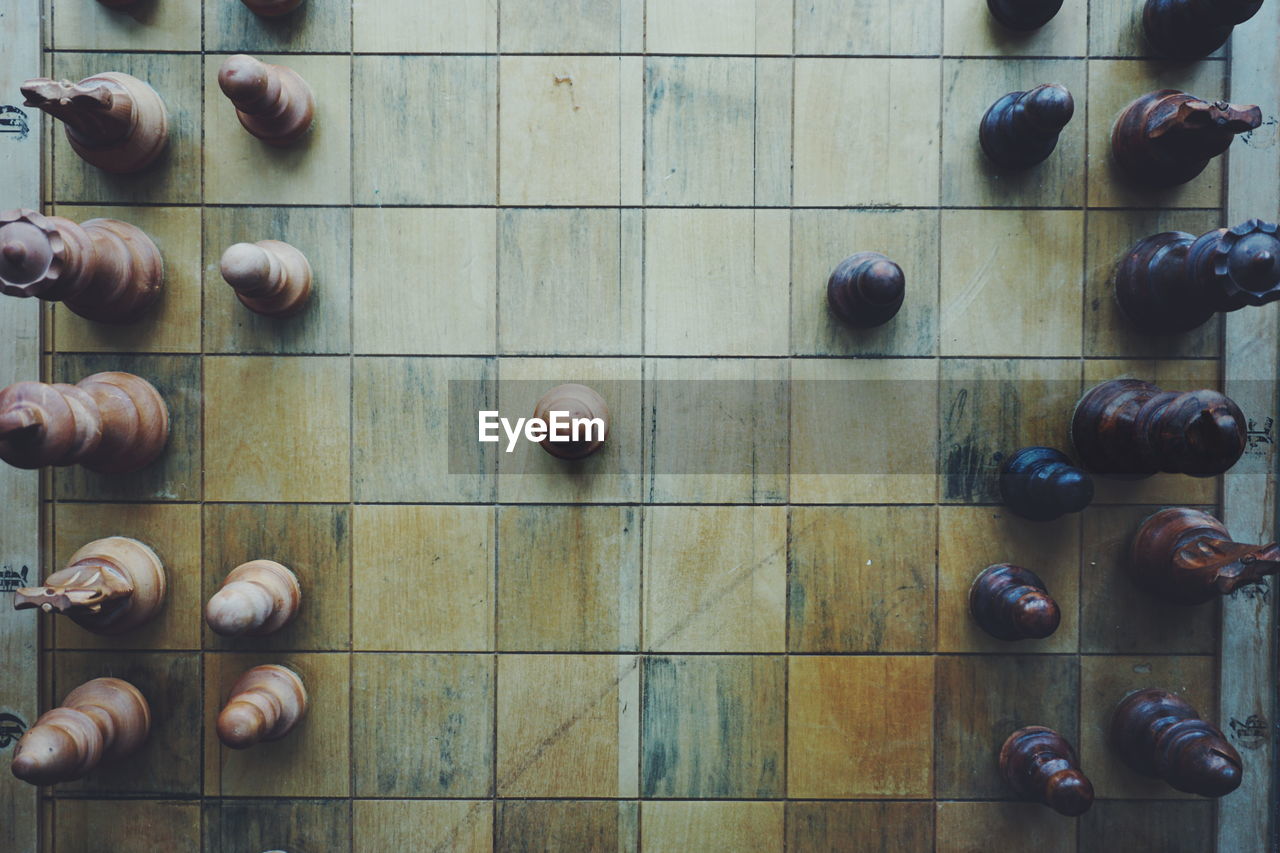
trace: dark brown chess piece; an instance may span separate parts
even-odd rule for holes
[[[98,0],[99,3],[105,7],[114,9],[127,8],[136,4],[140,0]]]
[[[534,417],[544,421],[554,428],[555,434],[566,437],[553,440],[552,431],[540,442],[543,449],[551,455],[564,459],[581,459],[594,453],[601,448],[608,437],[610,414],[604,399],[592,389],[584,385],[570,383],[554,387],[544,394],[535,405]],[[559,423],[562,427],[554,427],[554,423]],[[577,421],[576,434],[573,424]],[[552,413],[556,413],[554,422]]]
[[[1115,709],[1110,726],[1110,742],[1113,749],[1130,768],[1142,775],[1163,780],[1177,790],[1207,797],[1221,797],[1233,791],[1240,785],[1242,777],[1242,760],[1218,727],[1202,719],[1193,707],[1174,693],[1156,688],[1146,688],[1129,693]]]
[[[1068,456],[1053,448],[1033,446],[1020,449],[1006,459],[1001,468],[999,483],[1003,503],[1012,512],[1021,517],[1038,521],[1054,520],[1065,514],[1082,511],[1092,500],[1094,488],[1091,476],[1073,465]]]
[[[0,294],[63,302],[71,311],[93,321],[114,324],[130,324],[144,315],[160,295],[164,276],[163,261],[154,243],[137,227],[116,219],[93,219],[80,224],[59,216],[45,216],[33,210],[17,209],[0,213]]]
[[[1274,543],[1264,546],[1232,542],[1228,530],[1218,519],[1201,511],[1184,508],[1168,508],[1157,512],[1146,519],[1137,532],[1131,544],[1129,559],[1130,574],[1137,584],[1152,594],[1175,603],[1191,605],[1199,604],[1230,593],[1265,576],[1280,572],[1280,544]]]
[[[1158,53],[1172,58],[1191,59],[1207,56],[1227,42],[1235,26],[1252,18],[1262,6],[1262,0],[1146,0],[1143,11],[1143,25],[1147,39]]]
[[[118,678],[96,678],[85,683],[69,693],[60,706],[42,714],[17,744],[11,767],[14,776],[35,785],[48,785],[80,779],[101,762],[118,761],[135,752],[147,738],[150,726],[150,710],[147,701],[136,687]]]
[[[312,270],[306,257],[302,252],[287,243],[273,240],[264,240],[254,243],[238,243],[231,246],[223,253],[220,263],[220,271],[223,278],[235,291],[240,302],[256,313],[268,316],[285,317],[296,313],[304,307],[311,293]]]
[[[842,261],[830,275],[827,288],[828,305],[832,313],[843,322],[854,327],[865,328],[881,325],[896,315],[904,301],[905,291],[905,279],[901,267],[880,252],[857,252]]]
[[[301,600],[301,589],[295,574],[280,563],[268,560],[254,560],[235,567],[227,576],[219,590],[210,600],[205,609],[206,622],[214,632],[224,636],[261,636],[273,633],[288,624],[296,616]]]
[[[301,5],[302,0],[242,0],[245,6],[258,16],[266,18],[280,17],[289,13]]]
[[[41,586],[17,589],[14,598],[14,609],[38,608],[44,611],[66,614],[80,626],[95,633],[108,635],[124,633],[143,624],[156,616],[162,607],[166,592],[166,576],[160,559],[150,547],[134,539],[115,536],[89,542],[73,554],[65,568],[48,576]]]
[[[987,0],[987,5],[992,16],[1002,25],[1012,30],[1024,32],[1038,29],[1050,21],[1060,10],[1063,0]]]
[[[222,743],[233,749],[245,749],[260,742],[278,740],[291,732],[307,710],[308,697],[302,681],[296,673],[286,667],[272,664],[253,667],[242,675],[232,687],[228,701],[218,716],[216,723],[217,734]]]
[[[985,632],[998,639],[1010,641],[1025,639],[1042,639],[1052,635],[1060,623],[1060,609],[1039,577],[1029,570],[1007,563],[988,566],[977,577],[970,588],[969,601],[970,611],[975,621]]]
[[[1084,814],[1092,805],[1094,794],[1091,782],[1081,770],[1077,756],[1070,743],[1054,730],[1041,726],[1028,726],[1011,733],[1000,750],[999,767],[1008,784],[1022,799],[1041,803],[1066,816],[1075,817]]]
[[[1159,472],[1212,476],[1225,472],[1243,455],[1247,437],[1247,423],[1236,402],[1216,391],[1165,392],[1149,382],[1132,379],[1117,379],[1098,384],[1085,393],[1076,406],[1071,425],[1072,441],[1085,468],[1096,473],[1138,476],[1147,476]]]
[[[1225,152],[1235,136],[1259,127],[1262,120],[1260,107],[1232,105],[1223,101],[1207,102],[1181,91],[1165,89],[1143,95],[1128,105],[1115,122],[1111,137],[1113,158],[1118,168],[1133,181],[1152,188],[1170,187],[1187,182],[1201,173],[1212,158]]]
[[[1117,302],[1129,322],[1147,334],[1170,334],[1192,330],[1210,319],[1215,313],[1235,311],[1246,306],[1258,306],[1280,299],[1280,244],[1276,224],[1254,219],[1229,229],[1219,228],[1198,237],[1181,231],[1159,233],[1142,239],[1127,252],[1118,265],[1115,281]]]
[[[167,407],[154,387],[138,376],[121,372],[105,372],[91,375],[75,385],[20,382],[0,390],[0,459],[21,469],[79,464],[94,472],[121,473],[137,470],[154,460],[163,450],[168,437],[169,423]]]
[[[1001,97],[988,108],[980,123],[979,138],[984,153],[998,168],[1016,170],[1028,168],[1047,159],[1054,150],[1061,132],[1074,115],[1074,102],[1068,90],[1060,84],[1042,84],[1024,92],[1011,92]]]
[[[239,121],[247,131],[267,144],[283,147],[293,144],[310,128],[314,115],[314,95],[309,85],[293,70],[284,66],[264,63],[250,56],[239,54],[226,58],[219,71],[218,82],[221,90],[234,104]]]
[[[165,147],[168,137],[167,110],[159,95],[145,82],[127,74],[116,72],[105,72],[82,79],[78,83],[42,78],[30,79],[20,87],[25,99],[24,105],[38,108],[63,122],[66,137],[73,150],[88,163],[111,173],[133,173],[153,163]]]

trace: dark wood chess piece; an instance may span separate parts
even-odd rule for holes
[[[245,6],[260,17],[269,18],[279,17],[288,14],[301,5],[302,0],[242,0]]]
[[[865,328],[881,325],[895,316],[904,301],[905,291],[905,279],[901,267],[884,255],[877,252],[858,252],[843,260],[830,274],[827,290],[828,304],[832,313],[842,321],[854,327]]]
[[[97,0],[100,4],[108,8],[116,9],[127,8],[136,4],[140,0]]]
[[[1092,784],[1080,768],[1077,756],[1069,742],[1054,730],[1041,726],[1028,726],[1011,733],[1000,750],[999,767],[1008,784],[1022,799],[1041,803],[1066,816],[1075,817],[1083,814],[1091,807],[1094,797]]]
[[[224,636],[261,636],[273,633],[288,624],[296,616],[301,600],[301,588],[294,573],[280,563],[268,560],[254,560],[235,567],[227,576],[218,592],[211,598],[206,607],[206,622],[214,632]]]
[[[1053,448],[1034,446],[1020,449],[1005,460],[1001,467],[999,483],[1003,504],[1012,512],[1021,517],[1038,521],[1054,520],[1065,514],[1082,511],[1091,501],[1094,491],[1092,477],[1086,472],[1074,466],[1065,454]]]
[[[306,712],[308,697],[301,678],[293,671],[283,666],[271,664],[254,667],[243,674],[233,686],[227,703],[217,717],[216,732],[222,743],[233,749],[245,749],[260,742],[277,740],[287,735],[298,723]]]
[[[1192,330],[1210,319],[1215,313],[1235,311],[1246,306],[1258,306],[1280,299],[1280,243],[1276,224],[1253,219],[1235,227],[1216,229],[1198,237],[1182,231],[1160,233],[1144,238],[1130,248],[1117,267],[1115,282],[1117,301],[1128,322],[1148,334],[1170,334]]]
[[[121,372],[104,372],[89,376],[75,385],[20,382],[0,390],[0,459],[21,469],[79,464],[94,472],[121,473],[137,470],[153,461],[163,450],[168,438],[169,422],[167,407],[154,387],[138,376]]]
[[[1002,25],[1013,30],[1023,32],[1035,30],[1049,22],[1060,10],[1063,0],[987,0],[987,5],[992,16]]]
[[[1146,0],[1143,11],[1143,25],[1147,39],[1157,52],[1168,57],[1183,59],[1201,58],[1208,55],[1226,43],[1235,26],[1252,18],[1262,6],[1262,0]]]
[[[115,678],[98,678],[89,681],[70,692],[60,706],[41,715],[19,742],[15,750],[11,768],[13,776],[35,785],[48,785],[80,779],[101,762],[118,761],[135,752],[145,740],[149,732],[151,717],[148,703],[139,690],[128,682]]]
[[[1212,476],[1225,472],[1242,456],[1247,440],[1247,423],[1237,403],[1217,391],[1166,392],[1147,382],[1134,379],[1115,379],[1093,386],[1078,402],[1071,422],[1071,438],[1084,467],[1091,472],[1116,475],[1147,476],[1159,472]]]
[[[1204,512],[1186,508],[1169,508],[1158,511],[1146,519],[1137,532],[1131,544],[1128,567],[1134,581],[1150,593],[1166,600],[1185,605],[1200,604],[1230,593],[1265,576],[1280,572],[1280,544],[1274,543],[1263,546],[1233,542],[1226,528],[1219,520]]]
[[[1113,158],[1118,168],[1134,182],[1151,188],[1166,188],[1184,183],[1201,174],[1212,158],[1224,153],[1237,135],[1259,127],[1262,120],[1260,107],[1232,105],[1223,101],[1207,102],[1181,91],[1165,89],[1143,95],[1128,105],[1115,122],[1111,137]]]
[[[218,82],[221,90],[234,104],[239,121],[249,133],[268,144],[279,147],[291,146],[310,128],[314,115],[314,95],[309,85],[294,70],[281,65],[267,64],[242,53],[226,58],[219,71]]]
[[[1042,639],[1053,635],[1060,622],[1060,609],[1039,577],[1029,570],[1007,563],[988,566],[975,579],[970,589],[969,600],[970,611],[975,621],[984,631],[997,639],[1011,641],[1025,639]]]
[[[1240,785],[1242,777],[1242,760],[1217,726],[1202,719],[1193,707],[1174,693],[1159,688],[1146,688],[1129,693],[1116,707],[1110,725],[1110,741],[1112,748],[1129,767],[1142,775],[1163,780],[1177,790],[1207,797],[1221,797],[1233,791]]]
[[[220,272],[225,281],[232,287],[241,303],[254,312],[267,316],[286,317],[295,314],[305,306],[311,292],[312,282],[312,268],[302,252],[287,243],[274,240],[264,240],[254,243],[238,243],[231,246],[223,253],[220,263]]]
[[[63,122],[66,137],[73,150],[88,163],[111,173],[133,173],[150,165],[164,149],[168,138],[168,116],[164,103],[152,87],[135,77],[117,72],[105,72],[82,79],[78,83],[42,78],[30,79],[21,86],[25,106],[36,107]]]
[[[535,405],[534,417],[552,424],[552,412],[556,412],[559,422],[565,425],[558,431],[571,440],[553,440],[550,433],[540,443],[543,449],[551,455],[564,459],[581,459],[598,451],[607,439],[610,421],[610,414],[604,399],[592,389],[584,385],[570,383],[554,387],[544,394]],[[603,422],[603,431],[580,420],[576,440],[570,422],[580,419],[597,419]]]
[[[162,563],[154,551],[142,542],[127,537],[115,536],[90,542],[74,553],[65,568],[48,576],[41,586],[17,589],[14,596],[14,609],[38,608],[44,611],[66,614],[80,626],[94,633],[110,635],[124,633],[146,623],[158,614],[165,600],[166,578]]]
[[[154,243],[137,227],[116,219],[93,219],[80,224],[59,216],[45,216],[33,210],[17,209],[0,213],[0,294],[63,302],[71,311],[93,321],[114,324],[130,324],[144,315],[160,295],[164,276],[163,261]]]
[[[1042,84],[1024,92],[1011,92],[1001,97],[988,108],[980,123],[979,138],[984,153],[998,168],[1016,170],[1028,168],[1048,158],[1055,148],[1061,132],[1074,115],[1074,102],[1068,90],[1060,84]]]

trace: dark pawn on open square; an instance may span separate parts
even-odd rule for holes
[[[1042,84],[1024,92],[1012,92],[1001,97],[985,113],[980,124],[979,135],[983,151],[992,162],[1004,169],[1015,170],[1028,168],[1047,159],[1055,148],[1060,133],[1074,115],[1074,102],[1068,90],[1060,84]]]
[[[1066,816],[1075,817],[1085,813],[1091,807],[1094,797],[1092,784],[1082,771],[1075,751],[1067,740],[1054,730],[1041,726],[1027,726],[1014,732],[1007,738],[1000,751],[999,767],[1008,784],[1022,799],[1041,803]]]
[[[971,586],[969,599],[971,615],[984,631],[997,639],[1012,641],[1026,639],[1043,639],[1052,635],[1059,626],[1061,615],[1059,606],[1049,594],[1042,580],[1030,570],[1007,563],[991,565],[982,571]]]
[[[1088,473],[1074,466],[1067,455],[1053,448],[1035,446],[1023,448],[1011,455],[1002,465],[999,482],[1003,504],[1014,514],[1034,521],[1050,521],[1067,514],[1081,511],[1091,502],[1094,492],[1093,480]]]
[[[1063,0],[987,0],[987,5],[992,16],[1002,25],[1012,30],[1025,32],[1037,29],[1049,22],[1060,10]]]
[[[905,278],[900,266],[881,253],[875,252],[858,252],[842,261],[830,274],[827,290],[829,308],[835,316],[848,325],[861,328],[874,327],[885,323],[897,314],[905,298]]]

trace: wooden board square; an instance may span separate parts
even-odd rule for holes
[[[783,848],[784,807],[782,802],[736,802],[648,801],[641,804],[641,817],[643,830],[641,853],[665,853],[677,850],[696,850],[705,853],[771,853]]]
[[[945,0],[943,4],[944,20],[944,51],[947,55],[1011,57],[1024,56],[1083,56],[1087,52],[1089,2],[1065,3],[1048,23],[1031,32],[1017,32],[1004,27],[989,14],[986,0]]]
[[[1102,0],[1087,0],[1090,21],[1089,36],[1089,55],[1094,57],[1137,58],[1154,58],[1156,54],[1146,39],[1142,23],[1142,4],[1118,4]],[[1226,65],[1215,60],[1223,56],[1224,50],[1220,49],[1212,54],[1210,60],[1201,60],[1201,64]],[[1177,70],[1178,64],[1163,62],[1161,71]]]
[[[495,51],[497,35],[497,4],[477,3],[472,0],[390,0],[374,4],[357,3],[352,5],[352,17],[354,48],[357,54],[422,52],[427,53],[490,53]]]
[[[207,801],[204,813],[204,843],[208,849],[237,849],[254,850],[284,847],[292,851],[332,851],[336,853],[350,850],[350,805],[346,801],[335,799],[305,800],[229,800]]]
[[[254,53],[261,52],[284,53],[348,53],[352,47],[352,6],[345,0],[308,0],[288,14],[274,19],[257,16],[243,2],[205,2],[204,47],[208,51]]]
[[[930,850],[933,844],[933,822],[930,804],[921,802],[840,802],[788,801],[786,809],[787,831],[787,849],[797,851],[840,851],[844,853],[886,853],[886,843],[897,844],[904,850]]]
[[[638,809],[635,803],[594,800],[501,800],[496,803],[493,850],[503,853],[531,853],[544,850],[548,853],[636,853],[638,836]]]
[[[499,5],[500,49],[506,53],[616,53],[621,49],[620,36],[622,0],[506,0]]]
[[[785,0],[706,0],[696,3],[689,3],[682,0],[648,0],[645,4],[646,50],[655,53],[678,54],[787,54],[791,52],[792,32],[791,10]]]
[[[60,799],[53,802],[51,810],[57,833],[52,849],[60,853],[79,853],[86,850],[110,850],[114,853],[151,853],[156,850],[196,850],[201,845],[201,810],[199,802],[106,799],[102,800]]]
[[[935,4],[937,8],[912,7],[905,4],[883,4],[875,0],[854,0],[850,3],[839,0],[812,0],[795,6],[796,53],[804,54],[867,55],[938,54],[942,43],[942,4]]]
[[[994,849],[1038,851],[1042,853],[1076,853],[1078,821],[1057,814],[1039,803],[987,802],[943,802],[936,805],[937,853],[985,853]]]
[[[177,0],[173,2],[138,3],[131,8],[112,9],[100,3],[59,5],[56,16],[47,14],[48,25],[52,28],[51,38],[57,50],[198,51],[201,47],[202,17],[201,0]]]
[[[494,810],[492,801],[357,800],[354,805],[354,835],[356,849],[369,852],[421,848],[460,853],[490,853],[493,849]]]
[[[1210,801],[1172,802],[1108,801],[1102,800],[1080,819],[1080,846],[1099,853],[1123,853],[1148,845],[1167,853],[1196,853],[1213,848],[1215,804]]]

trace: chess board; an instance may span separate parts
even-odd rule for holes
[[[1192,610],[1148,599],[1123,576],[1122,554],[1139,521],[1162,505],[1220,512],[1239,541],[1270,541],[1274,511],[1277,311],[1251,308],[1181,337],[1145,338],[1125,328],[1110,294],[1113,263],[1136,238],[1162,230],[1202,231],[1277,213],[1280,7],[1271,2],[1213,57],[1179,65],[1146,57],[1135,0],[1069,0],[1049,26],[1024,37],[998,31],[979,0],[312,0],[280,22],[261,21],[233,0],[144,0],[132,15],[80,0],[9,0],[0,99],[20,112],[19,81],[121,70],[150,82],[169,106],[171,140],[162,161],[138,176],[108,176],[77,158],[58,127],[38,120],[0,139],[0,207],[35,207],[77,220],[109,216],[143,227],[164,254],[167,290],[155,315],[129,328],[107,328],[35,301],[0,300],[0,380],[73,381],[103,369],[139,373],[165,396],[174,428],[164,457],[136,475],[0,472],[0,564],[34,584],[90,538],[126,534],[152,544],[170,572],[167,607],[154,624],[113,639],[56,619],[0,609],[0,734],[19,732],[84,679],[111,674],[133,681],[151,701],[154,729],[140,754],[73,783],[37,790],[0,773],[0,849],[18,851],[805,851],[1263,851],[1273,833],[1273,606],[1269,586]],[[1247,457],[1226,478],[1103,481],[1089,510],[1048,524],[1022,521],[1000,507],[994,479],[1002,455],[1030,443],[1068,448],[1073,403],[1092,383],[1121,376],[1228,391],[1253,421]],[[1159,193],[1125,189],[1107,159],[1110,123],[1131,98],[1161,87],[1263,106],[1266,123],[1188,185]],[[1172,688],[1221,725],[1248,766],[1243,789],[1218,802],[1183,795],[1128,770],[1105,748],[1106,719],[1129,689]],[[469,443],[457,415],[489,406],[525,416],[542,389],[574,380],[600,389],[613,413],[607,449],[581,464]],[[222,58],[241,51],[296,69],[317,93],[317,123],[300,147],[274,151],[243,132],[214,78]],[[994,766],[1004,736],[1023,724],[1052,725],[1076,745],[1099,799],[1078,821],[1014,799]],[[998,96],[1055,81],[1075,94],[1076,114],[1047,163],[1014,178],[991,170],[978,151],[977,121]],[[284,663],[300,672],[312,697],[308,717],[288,739],[239,752],[221,747],[211,725],[237,674],[257,663]],[[298,621],[269,638],[223,640],[204,626],[201,607],[234,565],[256,557],[281,561],[299,574],[305,596]],[[223,248],[259,238],[289,241],[311,259],[316,295],[303,315],[278,322],[247,313],[217,273]],[[1063,607],[1062,627],[1048,640],[1001,644],[974,627],[965,602],[972,577],[995,561],[1032,567]],[[824,307],[826,275],[858,250],[884,251],[905,269],[907,302],[889,325],[858,334],[835,324]]]

